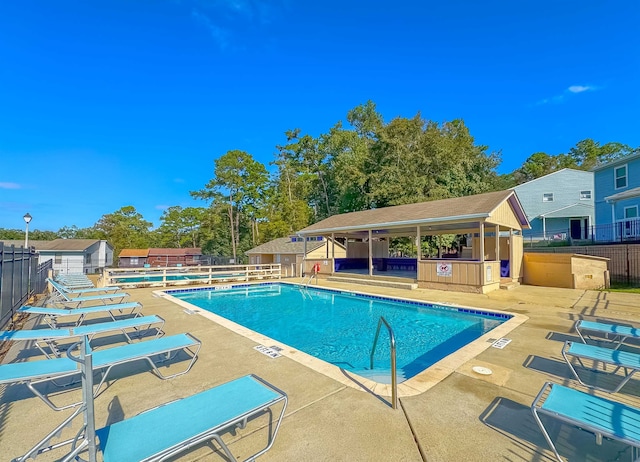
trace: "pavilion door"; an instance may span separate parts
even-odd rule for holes
[[[572,239],[582,239],[582,220],[580,219],[571,219],[570,222],[570,235]]]

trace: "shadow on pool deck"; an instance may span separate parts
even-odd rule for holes
[[[358,291],[525,314],[530,319],[507,335],[512,341],[503,349],[489,348],[468,361],[426,392],[401,398],[399,410],[390,409],[388,396],[380,396],[344,385],[285,356],[273,359],[254,350],[256,343],[162,298],[152,296],[153,289],[130,289],[131,298],[142,303],[144,314],[157,314],[166,319],[166,334],[190,332],[203,342],[198,361],[188,374],[164,382],[148,372],[126,375],[111,382],[96,400],[96,420],[98,427],[126,418],[162,403],[189,395],[245,374],[255,373],[285,391],[289,397],[287,412],[273,448],[259,459],[265,461],[301,460],[313,461],[422,461],[424,456],[429,461],[490,461],[505,460],[550,461],[553,455],[531,416],[530,405],[545,380],[573,385],[560,356],[563,339],[574,338],[570,330],[576,318],[618,319],[627,322],[639,318],[640,296],[589,291],[522,286],[515,289],[482,295],[419,289],[415,290],[386,289],[320,280],[320,285]],[[19,456],[68,415],[68,411],[53,412],[22,385],[0,386],[0,453],[3,459]],[[608,441],[597,447],[592,435],[569,426],[551,423],[551,432],[559,437],[558,450],[570,460],[593,461],[622,459],[629,456],[627,447]],[[240,458],[263,443],[264,432],[241,432],[230,436],[231,450]],[[225,461],[210,445],[202,445],[181,456],[180,461]],[[622,401],[640,407],[639,395],[625,392],[615,396]],[[476,375],[471,369],[476,364],[494,370],[492,375]],[[58,460],[65,452],[58,450],[41,456],[37,460]],[[4,362],[26,356],[14,345]],[[77,431],[75,427],[64,431],[63,438],[72,436]],[[72,390],[65,399],[77,397],[80,390]],[[636,383],[628,385],[635,393]]]

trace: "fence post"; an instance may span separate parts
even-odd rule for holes
[[[630,285],[631,281],[630,267],[629,254],[629,244],[625,244],[626,256],[626,273],[627,285]]]

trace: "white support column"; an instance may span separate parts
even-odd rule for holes
[[[422,259],[421,248],[421,232],[419,224],[417,227],[416,236],[417,257],[416,268],[416,277],[419,281],[419,276],[420,260]]]
[[[496,261],[500,261],[500,239],[499,235],[500,233],[499,229],[499,225],[496,225],[495,230],[496,240],[495,245]]]
[[[335,271],[335,233],[333,233],[331,234],[332,246],[332,261],[331,274],[333,275]]]
[[[372,253],[373,249],[372,244],[372,231],[370,228],[368,231],[369,240],[368,244],[369,252],[369,276],[373,276],[373,261]]]
[[[335,233],[333,233],[331,234],[332,246],[332,258],[335,258]]]
[[[613,241],[617,241],[617,227],[615,213],[615,202],[611,202],[611,220],[613,232],[612,234],[613,236]]]
[[[546,242],[546,219],[544,215],[542,216],[543,234],[543,238]]]
[[[302,272],[301,276],[305,275],[306,277],[306,269],[307,249],[307,245],[306,236],[303,236],[303,253]]]
[[[480,222],[479,225],[479,239],[480,261],[483,262],[485,261],[485,248],[484,235],[485,231],[484,226],[484,222]]]
[[[514,261],[514,235],[513,230],[514,229],[510,228],[509,233],[509,276],[513,281],[514,275],[513,276]],[[518,267],[519,267],[523,264],[519,262]]]

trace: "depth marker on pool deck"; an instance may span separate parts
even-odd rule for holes
[[[492,346],[492,347],[500,349],[502,349],[511,342],[511,339],[503,338],[501,338],[493,343]]]
[[[252,348],[272,358],[277,358],[281,356],[281,354],[276,350],[280,350],[280,348],[273,346],[274,347],[269,347],[262,345],[258,345]]]

